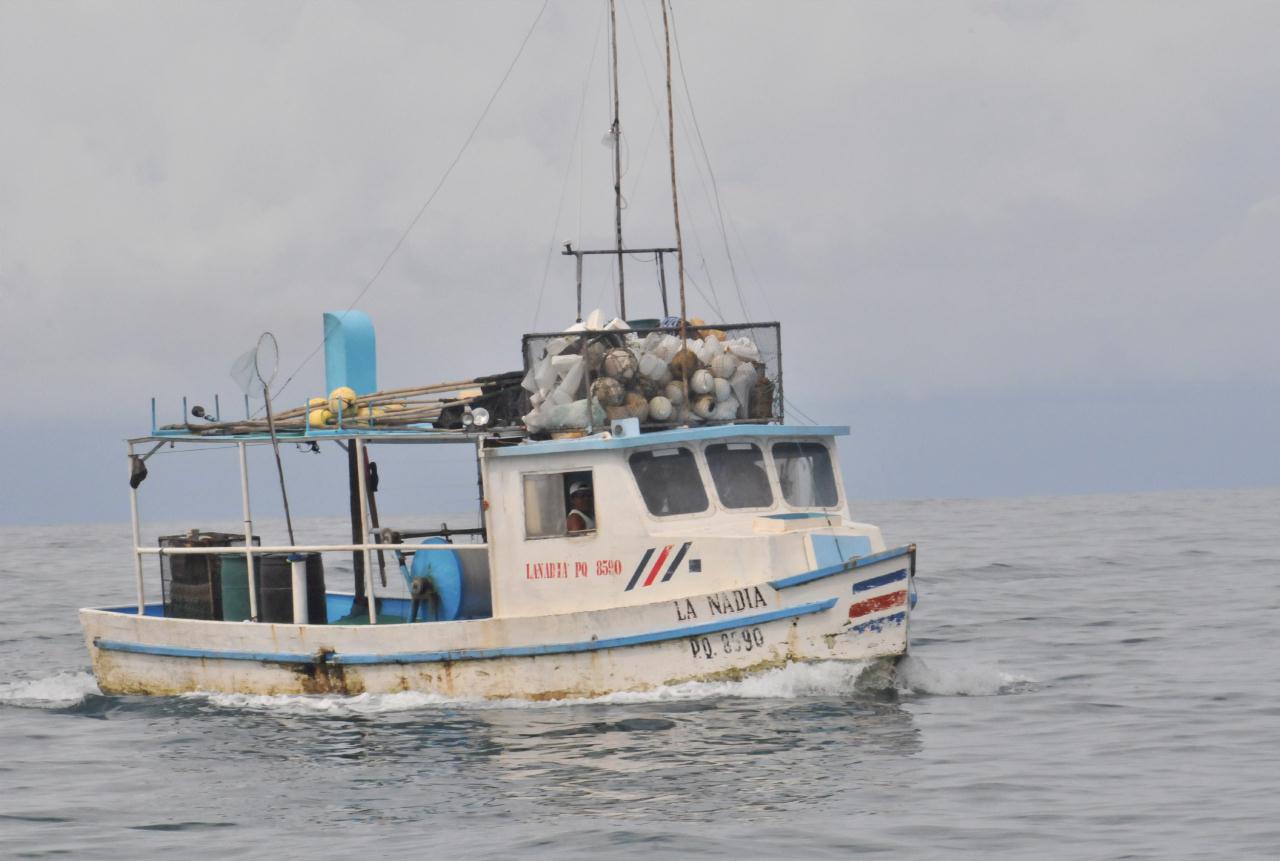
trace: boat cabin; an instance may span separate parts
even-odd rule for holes
[[[628,434],[623,424],[622,433],[481,449],[494,614],[504,616],[540,615],[637,604],[741,586],[745,572],[806,570],[883,549],[878,531],[867,525],[851,529],[833,439],[847,428],[735,425]],[[570,491],[584,486],[590,490],[590,526],[583,529],[569,517],[576,505]]]

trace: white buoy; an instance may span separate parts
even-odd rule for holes
[[[664,384],[671,379],[671,372],[666,362],[656,355],[645,353],[639,358],[639,373],[643,376]]]
[[[704,369],[701,369],[694,372],[690,379],[690,390],[696,394],[706,394],[711,392],[714,384],[714,378],[710,372]]]
[[[685,404],[686,400],[686,391],[683,382],[673,380],[664,387],[663,394],[673,407],[679,407]]]
[[[760,361],[760,354],[757,345],[745,337],[741,337],[726,343],[727,349],[731,352],[739,359],[743,361]]]
[[[711,411],[710,418],[719,421],[729,421],[737,418],[740,406],[736,398],[731,395],[727,400],[717,403],[713,410]]]
[[[715,356],[710,363],[710,370],[715,377],[726,380],[731,379],[738,366],[738,359],[731,353],[726,352]]]

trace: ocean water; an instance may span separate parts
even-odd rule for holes
[[[165,699],[102,696],[91,680],[75,610],[133,600],[127,525],[0,529],[0,834],[0,857],[113,859],[267,857],[312,859],[416,853],[428,857],[827,857],[1252,858],[1280,856],[1280,490],[987,500],[936,500],[858,505],[855,516],[881,525],[890,543],[918,542],[920,604],[913,618],[913,647],[891,689],[861,689],[856,668],[833,664],[793,667],[738,683],[691,684],[652,692],[557,704],[473,703],[409,694],[345,698],[196,695]]]

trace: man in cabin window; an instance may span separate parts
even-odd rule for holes
[[[567,531],[571,534],[595,530],[593,494],[590,482],[586,481],[574,481],[569,488],[569,509],[566,520]]]

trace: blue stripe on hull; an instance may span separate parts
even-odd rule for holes
[[[855,593],[872,590],[892,583],[906,579],[908,573],[906,568],[890,573],[854,583],[851,590]]]
[[[464,660],[479,660],[506,657],[521,657],[581,652],[646,644],[701,635],[821,612],[831,609],[838,599],[832,598],[824,601],[810,603],[791,608],[784,608],[750,616],[730,618],[710,623],[636,635],[573,643],[487,649],[467,649],[446,651],[384,655],[352,655],[334,654],[330,663],[349,665],[422,663]]]
[[[628,636],[560,644],[379,655],[335,653],[327,656],[326,663],[342,665],[363,665],[425,663],[448,661],[477,660],[586,652],[667,641],[808,615],[829,610],[838,602],[832,599],[746,616],[729,618],[710,623]],[[320,656],[313,654],[212,650],[142,644],[116,640],[98,639],[94,644],[99,649],[157,656],[296,664],[316,663]]]
[[[104,639],[95,639],[94,644],[99,649],[149,655],[206,659],[253,661],[268,663],[283,663],[294,664],[315,662],[317,658],[315,654],[293,653],[279,653],[201,649],[171,646],[163,646]]]
[[[867,556],[857,558],[841,564],[833,565],[772,581],[768,584],[776,590],[780,590],[804,584],[859,568],[907,555],[912,552],[912,546],[908,545]]]

